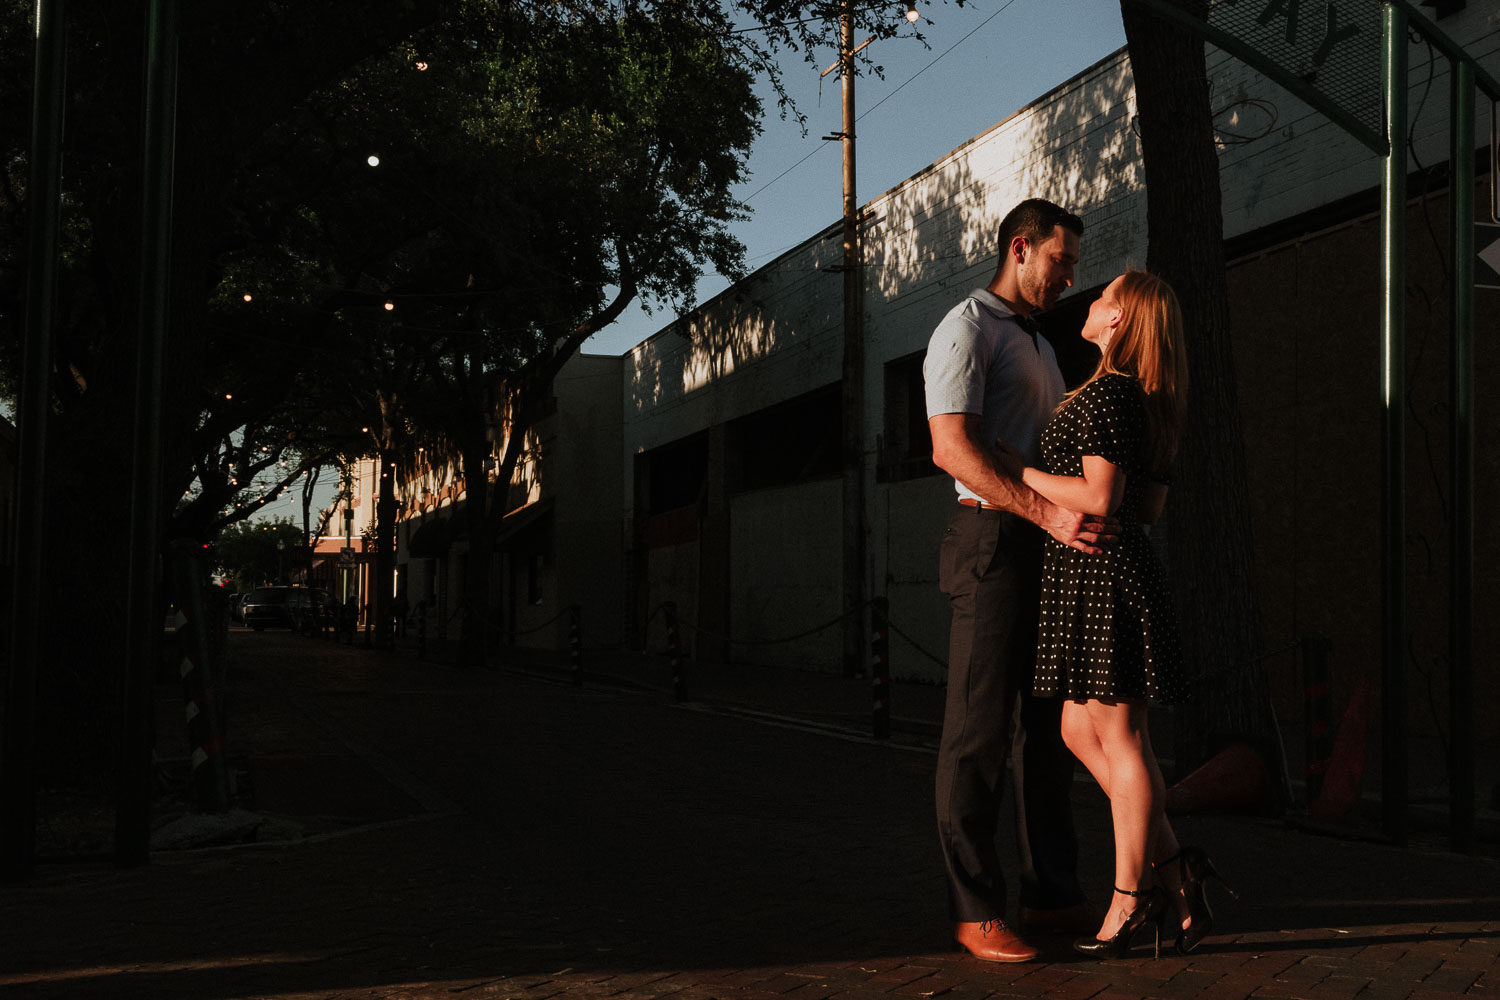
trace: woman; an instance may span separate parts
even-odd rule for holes
[[[1089,555],[1047,539],[1035,685],[1036,695],[1063,697],[1062,732],[1067,745],[1110,797],[1115,843],[1115,892],[1098,935],[1077,940],[1076,951],[1115,958],[1127,952],[1133,935],[1147,923],[1156,923],[1158,951],[1161,925],[1175,915],[1179,923],[1177,950],[1190,953],[1207,933],[1213,919],[1203,892],[1204,879],[1217,875],[1206,855],[1196,848],[1180,848],[1165,815],[1165,787],[1147,729],[1147,700],[1170,704],[1184,696],[1175,621],[1164,574],[1149,545],[1145,528],[1160,515],[1185,413],[1187,380],[1180,306],[1167,282],[1144,271],[1129,271],[1112,281],[1091,308],[1081,335],[1103,352],[1093,376],[1065,398],[1041,438],[1047,470],[1023,469],[1023,480],[1047,499],[1072,510],[1113,514],[1121,524],[1120,542],[1102,554]]]

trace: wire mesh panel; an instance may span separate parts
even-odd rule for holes
[[[1380,65],[1383,3],[1379,0],[1337,0],[1333,2],[1305,0],[1211,0],[1207,21],[1212,28],[1244,43],[1287,74],[1299,80],[1373,135],[1383,135],[1383,114],[1380,83]]]

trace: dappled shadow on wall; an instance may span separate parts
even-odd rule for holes
[[[630,403],[633,413],[644,413],[706,387],[775,352],[810,342],[812,338],[837,326],[841,313],[841,284],[837,274],[829,269],[838,264],[841,251],[836,227],[825,232],[742,281],[675,322],[668,331],[645,342],[632,353]]]
[[[1070,90],[1054,95],[1047,103],[1027,109],[872,204],[864,236],[869,290],[885,301],[961,276],[971,282],[970,268],[992,268],[996,258],[995,234],[1002,217],[1017,203],[1030,197],[1045,197],[1082,216],[1087,228],[1077,288],[1097,284],[1125,263],[1144,264],[1144,181],[1137,138],[1132,129],[1134,95],[1127,61],[1122,57]]]

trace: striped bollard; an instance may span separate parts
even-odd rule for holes
[[[182,654],[179,670],[191,752],[192,783],[195,803],[199,809],[216,812],[225,810],[230,802],[227,764],[223,756],[223,741],[213,667],[208,650],[209,623],[202,591],[206,574],[201,571],[196,548],[189,542],[173,542],[171,553],[172,581],[177,607],[173,622]]]
[[[889,739],[891,734],[890,701],[888,600],[885,596],[872,599],[871,616],[872,627],[871,646],[872,659],[873,733],[875,739]]]
[[[1320,799],[1324,777],[1331,754],[1329,663],[1331,640],[1326,634],[1310,633],[1302,637],[1301,646],[1305,693],[1305,724],[1306,732],[1305,755],[1305,774],[1307,801],[1309,805]]]
[[[569,628],[569,645],[570,667],[572,682],[576,685],[582,685],[581,658],[581,607],[578,603],[571,606],[571,618]]]
[[[663,607],[667,630],[667,640],[675,700],[686,701],[685,683],[683,677],[681,648],[677,617],[677,605],[673,602],[666,602]]]

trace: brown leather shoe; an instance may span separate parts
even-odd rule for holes
[[[1051,909],[1036,909],[1020,906],[1018,924],[1024,934],[1065,934],[1074,935],[1097,934],[1103,923],[1104,914],[1086,900],[1069,906]]]
[[[1000,919],[981,922],[959,922],[954,924],[954,940],[977,958],[988,961],[1014,963],[1031,961],[1037,957],[1039,950],[1027,944]]]

